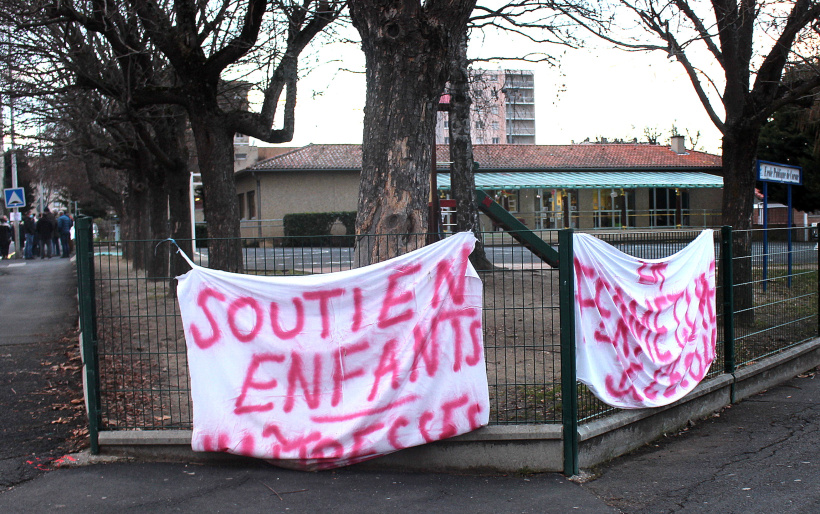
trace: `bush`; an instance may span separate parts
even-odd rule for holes
[[[329,212],[327,213],[304,213],[288,214],[283,217],[284,237],[283,246],[343,246],[352,247],[355,243],[355,226],[356,212]],[[331,229],[338,220],[345,228],[345,235],[341,236],[331,235]]]

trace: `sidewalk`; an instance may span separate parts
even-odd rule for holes
[[[820,372],[816,369],[727,408],[685,429],[602,466],[596,479],[585,484],[585,488],[625,512],[644,512],[797,513],[820,512]]]
[[[382,513],[389,509],[398,512],[474,513],[497,512],[549,513],[676,512],[820,512],[820,385],[820,375],[807,373],[726,409],[681,431],[594,470],[596,476],[579,485],[558,474],[483,476],[373,471],[358,467],[315,473],[284,470],[251,460],[214,464],[124,462],[104,463],[58,469],[0,494],[0,512],[108,512],[127,509],[138,512],[329,512]]]
[[[350,468],[318,473],[283,470],[258,461],[225,464],[111,463],[56,470],[4,493],[0,493],[0,512],[41,512],[57,510],[69,513],[129,511],[140,512],[221,512],[358,513],[482,513],[496,512],[547,513],[618,513],[580,486],[557,474],[526,476],[473,476],[426,473],[380,472]]]

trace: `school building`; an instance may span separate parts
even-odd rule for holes
[[[542,229],[571,227],[583,230],[660,227],[702,227],[719,225],[722,188],[720,156],[685,149],[682,137],[674,137],[670,146],[639,143],[586,143],[567,145],[474,145],[474,159],[478,165],[475,175],[476,186],[494,198],[528,227]],[[361,165],[361,144],[328,144],[302,146],[235,172],[244,237],[282,236],[281,218],[290,213],[356,211]],[[452,212],[448,205],[450,180],[448,166],[449,150],[447,145],[437,145],[437,192],[443,201],[443,228],[452,228]],[[482,228],[490,230],[493,224],[485,217]]]

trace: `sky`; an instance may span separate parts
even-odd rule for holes
[[[600,137],[645,140],[644,129],[648,127],[662,134],[660,141],[667,145],[674,124],[683,135],[701,133],[695,149],[716,153],[720,151],[720,133],[714,126],[699,101],[681,65],[666,58],[663,53],[637,53],[608,48],[588,48],[565,51],[559,66],[511,61],[498,64],[480,63],[475,66],[485,69],[531,69],[535,75],[536,143],[545,145],[578,143],[588,138],[593,141]],[[356,70],[364,70],[364,57],[356,47],[349,45],[330,45],[322,48],[323,61],[335,61],[320,66],[300,81],[296,118],[296,129],[293,141],[283,146],[300,146],[312,143],[361,143],[363,110],[365,99],[365,78],[363,73],[340,71],[339,66]],[[477,48],[470,53],[480,53],[483,49]]]

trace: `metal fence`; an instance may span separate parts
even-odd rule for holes
[[[172,279],[166,275],[152,276],[135,268],[127,255],[154,254],[161,259],[172,259],[171,246],[157,241],[91,242],[90,222],[78,219],[78,264],[84,356],[87,363],[92,444],[97,430],[154,430],[190,428],[192,424],[185,341]],[[579,423],[604,416],[615,410],[596,399],[586,388],[574,382],[574,354],[569,353],[573,334],[561,330],[574,303],[572,290],[562,286],[562,270],[551,267],[505,233],[487,232],[484,236],[486,254],[491,266],[479,271],[484,287],[484,342],[491,401],[491,424]],[[709,376],[729,372],[818,336],[818,253],[813,242],[787,243],[785,234],[769,229],[767,242],[762,231],[733,232],[727,227],[715,231],[719,333],[716,359]],[[356,255],[348,238],[331,236],[326,238],[243,238],[244,272],[262,275],[301,275],[346,270],[354,266]],[[700,231],[684,230],[599,232],[595,235],[629,254],[643,258],[658,258],[672,255],[694,239]],[[536,231],[538,236],[561,251],[571,250],[571,231]],[[407,244],[409,249],[429,237],[425,234],[360,242],[360,246]],[[208,251],[199,247],[192,257],[199,265],[208,266]]]

